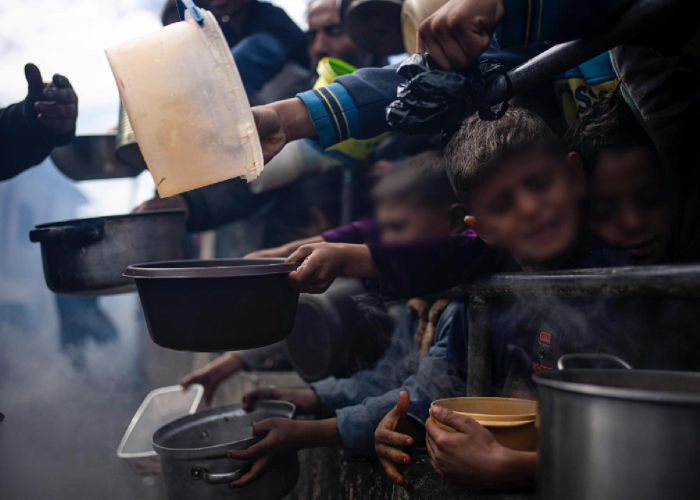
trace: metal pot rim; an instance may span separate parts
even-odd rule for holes
[[[252,436],[240,440],[216,444],[212,446],[195,448],[173,448],[162,446],[156,441],[170,430],[187,423],[193,424],[197,421],[239,410],[243,407],[241,403],[221,406],[178,418],[160,427],[153,435],[152,443],[155,451],[159,455],[189,460],[192,459],[213,458],[226,455],[227,451],[231,449],[245,449],[260,441],[263,437],[257,436]],[[276,411],[277,415],[272,415],[267,418],[280,417],[292,419],[296,409],[294,404],[285,401],[271,400],[261,400],[256,402],[256,409]]]
[[[69,225],[74,225],[97,222],[100,221],[108,221],[124,219],[135,219],[150,216],[175,215],[185,215],[185,211],[181,209],[163,209],[144,212],[107,216],[59,221],[40,224],[35,226],[36,229],[39,229],[55,227],[61,227]]]
[[[640,373],[650,376],[664,376],[683,377],[694,380],[700,388],[700,373],[663,370],[628,370],[610,369],[606,370],[585,368],[581,369],[553,370],[534,374],[533,378],[537,385],[552,389],[590,396],[667,404],[689,404],[700,405],[700,390],[696,393],[685,393],[661,390],[631,388],[608,386],[589,382],[565,380],[558,379],[566,375],[575,374],[584,375],[594,373],[616,376],[633,376]]]
[[[138,279],[199,278],[222,278],[271,275],[278,274],[287,274],[299,268],[300,262],[287,262],[280,258],[271,258],[267,259],[249,259],[250,264],[242,264],[246,259],[220,259],[164,261],[129,265],[124,272],[124,276]]]

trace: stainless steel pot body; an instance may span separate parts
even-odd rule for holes
[[[605,370],[579,369],[546,372],[535,375],[539,396],[540,428],[538,493],[543,500],[623,500],[696,499],[700,497],[700,374],[693,373],[631,370]]]
[[[133,279],[122,276],[129,265],[139,262],[158,260],[183,259],[189,257],[184,210],[165,210],[135,214],[75,220],[40,225],[30,232],[30,240],[41,244],[42,257],[45,279],[49,289],[57,293],[89,295],[103,295],[135,291]]]
[[[252,436],[252,423],[273,417],[292,418],[295,405],[280,401],[260,401],[253,412],[246,413],[239,404],[225,406],[208,410],[176,420],[162,427],[154,434],[153,441],[154,448],[160,457],[167,492],[169,500],[278,500],[287,495],[295,486],[299,475],[299,466],[296,453],[278,457],[271,465],[265,475],[255,482],[243,488],[233,490],[228,487],[229,483],[243,476],[249,469],[251,464],[229,459],[225,453],[231,449],[245,449],[258,442],[261,438]]]

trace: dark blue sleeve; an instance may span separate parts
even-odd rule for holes
[[[396,99],[397,88],[400,84],[405,83],[405,79],[396,73],[397,64],[381,68],[365,68],[337,78],[330,85],[298,94],[309,110],[321,147],[326,148],[349,138],[362,139],[372,138],[389,130],[385,114],[385,108]],[[508,69],[523,63],[546,48],[543,44],[529,47],[506,50],[499,49],[495,39],[488,50],[483,54],[482,59],[498,60]]]
[[[291,52],[280,39],[270,33],[258,32],[243,39],[231,50],[246,91],[249,94],[256,92],[262,88],[266,83],[276,76],[286,63]]]
[[[467,378],[467,367],[466,363],[467,357],[468,317],[468,306],[461,304],[454,314],[447,333],[447,347],[445,355],[447,364],[454,372],[452,378],[458,378],[465,382]],[[423,425],[429,416],[429,410],[433,399],[429,398],[422,398],[412,402],[409,408],[409,416]],[[446,386],[444,393],[439,395],[436,399],[460,396]],[[464,390],[465,386],[459,386]]]
[[[339,77],[329,85],[298,94],[308,109],[314,124],[321,147],[326,148],[350,138],[367,139],[388,131],[384,110],[396,97],[397,86],[406,80],[397,74],[395,65],[382,68],[367,68],[358,70],[352,74]]]

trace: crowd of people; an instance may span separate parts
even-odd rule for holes
[[[532,486],[537,468],[537,453],[510,450],[497,443],[489,431],[468,417],[429,404],[437,399],[464,395],[467,376],[469,302],[449,290],[488,273],[575,269],[699,262],[700,171],[694,147],[700,128],[695,118],[700,110],[700,4],[692,0],[657,0],[654,27],[541,85],[536,91],[511,99],[510,108],[497,121],[462,115],[450,136],[405,137],[390,130],[384,112],[406,80],[382,59],[363,50],[347,35],[335,0],[311,0],[306,35],[277,7],[255,0],[207,0],[230,45],[251,102],[266,164],[264,175],[249,186],[237,179],[169,198],[149,200],[136,210],[184,207],[191,232],[209,229],[252,216],[271,203],[266,220],[272,233],[250,257],[282,257],[301,264],[288,281],[301,292],[322,293],[340,276],[362,279],[366,290],[398,305],[391,344],[376,363],[345,378],[326,377],[304,389],[264,388],[244,396],[244,406],[251,409],[259,398],[294,402],[299,413],[319,417],[306,420],[270,419],[257,423],[252,431],[264,439],[247,449],[229,451],[231,459],[253,461],[252,469],[230,486],[239,488],[259,479],[275,456],[304,448],[342,444],[353,456],[377,457],[391,480],[407,486],[401,467],[411,461],[408,448],[425,445],[437,472],[456,483],[495,486]],[[558,357],[575,352],[612,353],[641,368],[699,370],[700,352],[696,307],[663,301],[563,299],[544,296],[497,302],[491,311],[492,385],[494,395],[534,399],[533,372],[555,368]],[[613,30],[638,1],[581,2],[558,0],[525,3],[514,0],[450,0],[420,25],[415,51],[428,53],[439,71],[460,72],[486,58],[514,67],[556,44]],[[28,99],[0,111],[0,178],[7,178],[43,159],[52,147],[72,139],[78,100],[66,78],[56,74],[51,84],[44,84],[35,66],[27,65]],[[246,353],[227,353],[180,381],[185,387],[201,382],[209,400],[218,385],[237,370],[255,368]],[[338,59],[358,69],[314,87],[314,70],[328,58]],[[353,222],[343,221],[340,177],[351,170],[355,178]],[[174,0],[163,11],[163,24],[178,21]],[[445,431],[436,422],[451,426],[456,432]]]

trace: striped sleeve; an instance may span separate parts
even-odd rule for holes
[[[327,148],[357,135],[359,127],[358,109],[352,97],[342,85],[337,83],[332,84],[298,94],[298,96],[304,103],[308,109],[316,130],[320,144],[323,148]]]
[[[553,38],[558,8],[558,0],[504,0],[506,14],[504,19],[496,30],[500,46],[504,48],[508,47],[531,44],[549,40]]]

